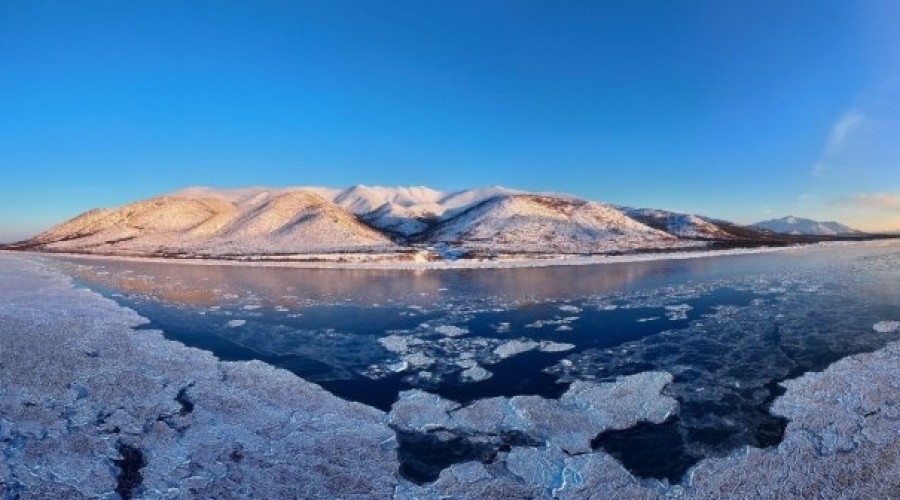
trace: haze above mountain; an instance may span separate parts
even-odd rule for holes
[[[656,209],[638,209],[616,206],[559,194],[525,192],[501,187],[478,188],[446,193],[425,187],[373,187],[359,185],[344,189],[320,187],[219,189],[195,187],[110,209],[94,209],[23,242],[17,247],[48,251],[110,254],[226,257],[325,254],[331,255],[366,254],[412,255],[432,260],[464,256],[598,254],[707,246],[714,242],[771,241],[772,233],[711,218]],[[830,229],[836,232],[814,234],[846,234],[830,226],[797,222],[789,227],[793,234]]]

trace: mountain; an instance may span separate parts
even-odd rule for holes
[[[415,187],[389,187],[357,185],[337,193],[333,198],[334,203],[359,216],[373,226],[396,235],[407,237],[423,232],[437,223],[450,217],[471,205],[501,194],[508,194],[516,191],[498,187],[473,189],[449,193],[445,193],[421,186]]]
[[[747,227],[711,218],[647,208],[637,209],[610,205],[559,194],[531,193],[494,186],[443,193],[426,187],[387,187],[358,185],[347,188],[310,187],[219,189],[195,187],[114,208],[91,210],[10,248],[85,253],[211,257],[257,257],[295,255],[299,258],[355,259],[360,258],[444,259],[457,257],[574,254],[602,254],[717,244],[752,244],[791,243],[790,237],[777,235],[771,230],[815,231],[819,234],[856,234],[847,227],[792,218],[782,219],[791,229]]]
[[[350,251],[396,248],[391,239],[325,198],[314,189],[287,189],[267,190],[262,188],[220,191],[203,188],[195,188],[126,205],[115,209],[90,211],[26,241],[27,246],[42,250],[100,253],[156,254],[185,253],[211,255],[232,255]]]
[[[823,222],[791,216],[789,216],[779,219],[775,219],[759,222],[750,226],[754,228],[761,229],[781,234],[798,235],[823,236],[842,236],[860,234],[860,232],[849,227],[836,222]]]
[[[425,241],[469,249],[500,251],[514,253],[600,253],[641,248],[658,248],[672,245],[678,238],[635,221],[612,206],[566,197],[525,194],[503,194],[485,200],[445,221],[423,236]]]
[[[707,219],[696,215],[666,211],[657,209],[620,207],[623,212],[633,219],[651,227],[681,238],[716,240],[729,240],[743,238],[744,235],[732,233],[728,223]]]

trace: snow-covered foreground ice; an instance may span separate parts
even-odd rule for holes
[[[137,314],[91,292],[70,287],[69,280],[21,258],[0,257],[0,498],[108,498],[136,496],[144,498],[331,498],[351,496],[389,497],[396,485],[393,437],[383,413],[363,405],[344,401],[286,371],[257,362],[223,363],[208,353],[165,340],[159,332],[144,330],[137,333],[132,329],[146,321]]]
[[[24,497],[129,492],[146,497],[209,497],[228,489],[238,496],[363,496],[381,498],[495,497],[626,498],[686,497],[715,498],[730,490],[765,499],[780,490],[795,498],[823,491],[827,496],[892,497],[899,493],[900,351],[890,322],[898,320],[899,260],[896,248],[877,246],[848,255],[812,254],[784,262],[735,259],[726,270],[704,262],[583,270],[571,275],[562,270],[416,275],[338,273],[346,282],[322,279],[335,274],[271,276],[222,270],[184,275],[176,267],[76,267],[0,255],[0,409],[0,490]],[[317,381],[342,398],[378,397],[385,412],[339,399],[294,376],[259,363],[228,363],[164,339],[132,312],[85,290],[74,289],[52,268],[62,268],[121,303],[132,305],[170,336],[230,359],[261,359]],[[671,472],[647,462],[654,455],[693,467]],[[846,359],[778,387],[778,382],[820,369],[848,354],[878,350]],[[682,481],[678,487],[652,477]]]

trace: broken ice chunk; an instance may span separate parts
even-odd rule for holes
[[[671,321],[686,320],[688,312],[694,308],[687,304],[681,304],[677,305],[665,306],[667,319]]]
[[[403,360],[390,364],[386,366],[386,370],[397,373],[405,371],[409,368],[409,363]]]
[[[894,333],[900,331],[900,321],[881,321],[873,325],[874,330],[879,333]]]
[[[404,361],[413,367],[417,367],[422,368],[430,366],[434,363],[434,359],[433,359],[426,355],[421,353],[412,353],[414,354],[409,354],[403,357],[403,361]]]
[[[487,370],[476,364],[460,373],[461,378],[465,381],[477,382],[489,379],[493,374]]]
[[[246,320],[240,319],[234,319],[236,320],[231,320],[227,322],[227,326],[232,328],[239,327],[243,326],[246,322]]]
[[[436,332],[449,337],[455,337],[464,335],[470,332],[468,329],[455,326],[451,325],[442,325],[434,328]]]
[[[496,333],[506,333],[510,331],[511,327],[510,323],[506,322],[502,322],[493,327],[495,328]]]
[[[517,340],[519,339],[509,341],[498,346],[494,349],[493,353],[503,359],[525,352],[535,349],[540,345],[537,342],[529,340]]]
[[[389,351],[400,354],[406,352],[409,347],[408,339],[405,337],[397,335],[389,335],[389,336],[381,338],[378,341],[383,347]]]
[[[575,345],[567,343],[560,343],[549,341],[541,341],[539,348],[540,351],[545,352],[562,352],[570,350],[576,347]]]

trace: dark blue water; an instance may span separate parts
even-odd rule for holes
[[[420,388],[465,404],[485,397],[533,394],[555,399],[576,379],[601,381],[650,370],[669,370],[676,379],[666,391],[680,401],[679,415],[671,421],[598,436],[594,445],[611,453],[637,475],[677,480],[699,458],[726,453],[738,446],[769,446],[780,441],[785,422],[767,411],[771,401],[781,393],[778,382],[825,366],[846,355],[878,349],[896,336],[872,331],[873,322],[900,317],[900,265],[897,246],[874,244],[743,256],[553,268],[430,272],[284,269],[115,262],[65,262],[60,264],[82,284],[136,310],[171,339],[209,351],[225,361],[257,359],[289,370],[341,397],[389,410],[401,390]],[[505,358],[498,354],[509,341],[532,342],[529,348]],[[476,366],[488,372],[489,379],[465,378],[465,369]],[[388,348],[390,339],[403,339],[403,346]]]

